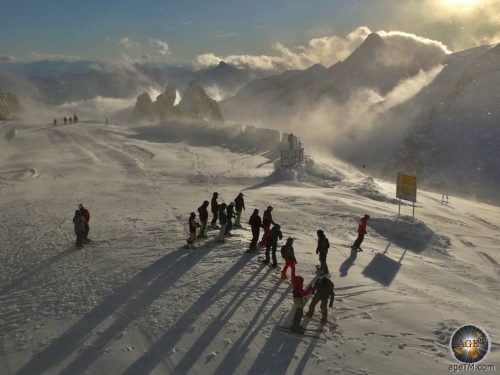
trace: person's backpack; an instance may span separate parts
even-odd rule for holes
[[[325,277],[318,280],[318,283],[316,293],[319,297],[329,297],[333,291],[334,290],[334,286],[333,282],[329,279]]]
[[[287,254],[287,250],[286,245],[283,245],[281,248],[281,255],[283,259],[286,259]]]

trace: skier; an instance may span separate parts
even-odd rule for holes
[[[230,202],[226,209],[227,221],[226,226],[225,235],[230,237],[232,234],[230,232],[232,228],[233,225],[232,220],[235,215],[234,214],[234,203],[232,202]]]
[[[293,243],[294,239],[290,237],[286,240],[286,244],[281,247],[281,254],[285,261],[285,265],[281,272],[281,279],[287,279],[287,275],[286,275],[288,267],[292,268],[291,269],[291,279],[293,283],[295,276],[295,265],[297,261],[294,254]]]
[[[272,206],[268,206],[263,215],[263,225],[264,233],[262,238],[260,244],[263,247],[267,245],[267,239],[271,224],[274,224],[274,221],[273,221],[271,212],[273,211],[273,207]]]
[[[248,252],[258,251],[257,250],[257,243],[260,233],[260,229],[262,225],[262,221],[260,216],[257,214],[259,214],[259,210],[258,209],[254,209],[254,211],[252,215],[251,215],[248,223],[251,227],[252,233],[252,240],[249,247]]]
[[[354,249],[358,251],[362,251],[361,247],[360,246],[364,239],[364,235],[368,233],[367,232],[366,230],[368,219],[371,217],[367,214],[365,214],[360,220],[358,227],[358,236],[353,245],[352,244],[352,249]]]
[[[322,269],[327,273],[329,273],[328,267],[326,261],[328,250],[330,246],[328,239],[324,233],[323,230],[318,230],[317,233],[318,238],[318,242],[316,252],[316,254],[319,254],[319,260],[321,269]]]
[[[227,206],[224,202],[219,207],[218,215],[220,226],[220,231],[218,236],[216,240],[216,242],[221,243],[225,242],[224,238],[227,221],[227,215],[225,211]]]
[[[324,269],[320,269],[320,273],[318,278],[315,282],[312,290],[312,294],[315,294],[309,306],[309,309],[306,315],[306,317],[312,318],[316,306],[319,301],[320,303],[320,308],[322,316],[321,321],[322,325],[327,323],[328,308],[327,310],[328,300],[330,299],[329,307],[332,308],[335,296],[334,289],[334,283],[330,280],[329,275]]]
[[[244,195],[240,192],[236,198],[234,200],[235,204],[236,216],[235,223],[234,225],[238,227],[242,227],[240,222],[241,218],[242,210],[245,210]]]
[[[218,229],[216,224],[217,222],[218,217],[219,205],[217,201],[218,197],[218,193],[216,192],[214,192],[211,201],[211,211],[213,215],[213,217],[211,223],[211,227],[217,229]]]
[[[293,300],[295,309],[295,313],[292,322],[291,331],[295,333],[303,334],[304,330],[301,326],[301,322],[303,315],[303,310],[305,306],[306,301],[305,297],[306,297],[310,294],[312,290],[310,287],[305,290],[303,289],[303,285],[304,279],[300,276],[292,276],[293,288]]]
[[[67,120],[68,122],[66,115],[63,120],[65,126],[66,124],[67,126]]]
[[[189,236],[187,240],[187,243],[186,248],[195,248],[194,243],[194,242],[196,238],[196,229],[201,226],[200,225],[200,224],[196,222],[196,214],[193,212],[190,213],[189,224]]]
[[[85,234],[84,232],[83,242],[87,243],[91,241],[88,239],[89,227],[90,214],[87,208],[86,209],[82,203],[80,203],[79,206],[79,208],[84,218],[84,222]]]
[[[206,238],[207,236],[205,232],[207,224],[208,218],[208,211],[207,207],[209,206],[209,203],[206,199],[202,204],[197,210],[199,216],[200,222],[200,231],[198,237],[199,238]]]
[[[275,223],[273,227],[270,231],[268,235],[268,241],[266,246],[266,250],[264,264],[268,264],[270,260],[270,249],[272,253],[272,267],[277,268],[278,266],[276,257],[277,243],[278,239],[282,240],[282,233],[280,229],[280,225]]]
[[[80,210],[76,210],[73,219],[74,226],[74,230],[76,235],[76,246],[77,248],[81,248],[83,247],[85,228],[84,226],[85,220]]]

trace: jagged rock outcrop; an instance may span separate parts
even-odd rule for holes
[[[178,106],[179,111],[185,116],[194,118],[198,118],[211,120],[222,121],[223,117],[218,103],[207,95],[204,89],[197,83],[193,80],[190,84],[184,94],[181,101]]]
[[[156,113],[154,104],[150,96],[146,91],[137,97],[136,104],[132,114],[135,118],[142,119],[152,120],[156,117]]]
[[[176,114],[178,112],[175,106],[175,102],[177,94],[177,89],[175,85],[170,84],[165,90],[164,92],[157,96],[156,101],[152,104],[154,104],[156,114],[160,120],[163,120],[169,116]]]
[[[22,107],[16,95],[9,92],[5,92],[0,90],[0,120],[7,120],[11,118],[14,114],[21,111]]]

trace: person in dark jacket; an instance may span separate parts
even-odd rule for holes
[[[89,229],[90,214],[87,208],[86,209],[82,203],[80,203],[79,206],[79,208],[83,216],[84,220],[84,224],[85,228],[83,240],[86,243],[90,242],[90,239],[88,239]]]
[[[85,228],[84,226],[85,220],[80,210],[76,210],[73,219],[74,227],[74,231],[76,235],[76,247],[79,248],[83,247]]]
[[[267,245],[267,239],[271,224],[275,224],[274,223],[272,216],[273,207],[272,206],[268,206],[263,215],[263,225],[264,233],[262,238],[260,244],[263,247]]]
[[[280,229],[281,228],[279,224],[274,224],[273,228],[270,231],[268,235],[268,239],[267,243],[264,264],[268,264],[270,260],[270,249],[272,253],[272,265],[275,269],[278,266],[276,256],[277,245],[278,239],[282,239],[282,233]]]
[[[227,223],[226,205],[227,204],[223,203],[219,206],[218,216],[220,225],[220,229],[218,237],[216,238],[216,242],[221,243],[225,242],[225,231]]]
[[[240,192],[236,198],[234,199],[235,205],[236,217],[234,225],[238,227],[241,227],[241,223],[240,223],[242,211],[245,210],[245,204],[243,196],[245,196]]]
[[[196,222],[196,214],[193,212],[190,213],[189,224],[189,236],[187,240],[187,248],[195,248],[194,243],[196,239],[196,230],[200,225],[200,224]]]
[[[209,215],[208,213],[208,209],[209,203],[206,199],[202,204],[197,210],[200,221],[200,229],[199,233],[198,238],[207,238],[206,233],[205,233]]]
[[[293,288],[293,300],[295,309],[295,313],[292,322],[291,331],[295,333],[303,334],[304,330],[301,326],[301,322],[303,315],[303,310],[305,306],[306,301],[306,297],[310,294],[312,290],[311,288],[306,288],[304,291],[303,285],[304,279],[300,276],[295,276],[292,278]]]
[[[281,279],[287,279],[287,275],[286,275],[288,267],[292,268],[291,269],[291,278],[293,282],[295,275],[295,265],[297,261],[294,254],[293,243],[293,238],[288,238],[285,245],[282,246],[281,251],[282,256],[285,261],[285,265],[281,272]]]
[[[318,238],[318,242],[316,252],[316,254],[319,254],[319,260],[321,269],[327,273],[329,273],[328,267],[326,261],[329,247],[330,247],[329,241],[325,234],[324,234],[323,230],[318,230],[317,233]]]
[[[216,228],[216,225],[218,218],[219,205],[217,201],[218,197],[218,193],[216,192],[214,192],[211,201],[211,211],[213,215],[212,221],[211,222],[211,226],[212,228]]]
[[[234,203],[232,202],[230,202],[226,209],[227,220],[225,234],[227,236],[231,236],[231,234],[230,232],[233,226],[233,222],[232,221],[235,215],[234,214]]]
[[[366,229],[368,220],[369,220],[370,216],[366,213],[360,220],[359,224],[358,225],[358,236],[353,245],[352,244],[352,249],[359,251],[363,251],[361,250],[360,246],[364,239],[364,235],[368,233]]]
[[[248,252],[258,251],[257,250],[257,243],[260,233],[260,229],[262,225],[262,221],[260,216],[259,215],[259,211],[258,209],[254,209],[254,211],[252,215],[251,215],[248,223],[251,227],[252,233],[252,240],[249,247]]]
[[[67,125],[68,120],[66,116],[63,118],[63,121],[64,125]]]
[[[321,323],[326,324],[327,323],[328,309],[328,300],[330,299],[329,307],[332,308],[335,296],[334,289],[334,285],[324,270],[321,270],[322,274],[317,279],[312,290],[312,292],[314,295],[309,306],[309,309],[306,316],[310,318],[313,316],[315,307],[319,301],[320,303],[320,308],[322,316]]]

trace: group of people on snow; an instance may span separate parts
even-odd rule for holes
[[[73,219],[74,226],[74,230],[76,235],[76,248],[82,248],[84,243],[88,243],[91,241],[88,237],[89,232],[89,228],[90,214],[88,209],[81,203],[80,203],[77,210],[75,212]]]
[[[75,124],[78,123],[78,118],[75,113],[73,116],[65,116],[63,119],[64,126],[65,125],[75,123]],[[53,123],[54,127],[57,126],[58,122],[57,118],[54,118]]]
[[[316,253],[319,257],[316,275],[304,290],[304,278],[295,274],[297,261],[293,247],[294,239],[290,236],[281,248],[281,255],[285,262],[281,272],[281,279],[287,279],[287,272],[290,267],[295,313],[290,330],[295,333],[303,333],[301,323],[308,296],[313,295],[306,317],[312,317],[316,306],[319,302],[322,316],[321,321],[322,325],[327,322],[328,306],[332,308],[335,295],[327,263],[327,256],[330,243],[323,230],[319,229],[317,233],[317,244]],[[219,193],[214,191],[211,201],[205,200],[197,210],[199,217],[199,224],[196,220],[196,213],[191,211],[189,219],[189,235],[186,248],[195,248],[194,242],[200,238],[207,238],[206,234],[209,216],[208,206],[213,216],[210,225],[211,229],[220,229],[215,241],[219,243],[225,242],[225,237],[230,237],[233,226],[241,228],[241,215],[245,207],[244,195],[240,193],[230,204],[218,203]],[[247,253],[259,252],[258,246],[265,248],[265,257],[263,263],[274,268],[278,267],[276,253],[278,246],[278,240],[284,239],[280,224],[275,223],[272,216],[273,206],[268,206],[260,218],[258,209],[254,209],[248,221],[251,228],[252,238]],[[364,238],[369,217],[366,213],[361,219],[358,226],[358,236],[352,246],[352,251],[362,251],[360,246]],[[263,236],[258,244],[261,229],[263,229]],[[199,227],[199,234],[195,233]],[[220,226],[216,226],[218,221]]]

